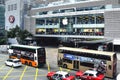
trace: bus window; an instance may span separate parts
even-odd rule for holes
[[[80,61],[80,65],[83,66],[94,68],[94,64],[93,63],[81,62]]]
[[[111,70],[111,65],[108,66],[109,70]]]
[[[67,59],[63,58],[63,62],[72,63],[72,60]]]

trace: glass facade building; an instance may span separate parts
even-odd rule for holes
[[[5,23],[5,6],[0,4],[0,36],[3,36],[4,35]]]
[[[43,34],[47,35],[45,34],[60,35],[62,34],[67,35],[88,35],[103,36],[104,34],[104,16],[103,12],[96,12],[98,11],[102,11],[106,9],[106,6],[104,5],[99,5],[101,6],[96,6],[82,7],[78,7],[62,9],[62,8],[58,10],[53,10],[40,12],[36,13],[41,16],[38,19],[37,17],[35,21],[36,23],[35,22],[36,29],[36,34]],[[50,16],[43,17],[41,17],[46,15],[54,15],[49,17]],[[91,13],[93,11],[96,13]],[[61,16],[59,15],[63,14],[63,16]],[[65,4],[68,5],[68,3]],[[87,13],[84,12],[89,12]],[[53,6],[55,6],[54,4]]]
[[[119,8],[119,0],[114,0],[116,1],[110,0],[64,0],[62,1],[51,2],[47,4],[49,5],[39,6],[38,8],[38,6],[31,9],[31,13],[33,13],[31,17],[34,18],[34,23],[32,22],[30,22],[31,25],[35,27],[35,36],[41,37],[42,36],[49,36],[60,35],[60,36],[64,35],[73,36],[71,35],[78,37],[78,36],[81,38],[104,38],[106,29],[104,29],[110,27],[105,25],[110,24],[107,22],[109,18],[106,18],[109,16],[105,14],[111,10],[114,10]]]

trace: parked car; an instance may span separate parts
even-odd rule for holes
[[[5,61],[5,65],[13,67],[17,67],[22,66],[22,64],[20,60],[18,59],[9,59]]]
[[[104,74],[100,73],[95,70],[88,70],[84,72],[80,71],[76,72],[75,77],[76,75],[76,79],[87,80],[104,80],[105,77]]]
[[[48,72],[47,77],[49,80],[75,80],[75,77],[74,76],[69,74],[70,73],[62,71],[59,71],[55,72]]]

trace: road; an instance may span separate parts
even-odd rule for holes
[[[26,65],[22,65],[22,67],[16,68],[12,68],[8,66],[5,66],[4,63],[5,60],[8,59],[8,54],[4,53],[0,53],[0,80],[49,80],[46,78],[46,74],[50,71],[56,71],[61,70],[68,71],[72,74],[76,73],[74,72],[76,71],[60,68],[57,66],[57,48],[53,48],[47,47],[46,50],[46,54],[47,60],[46,58],[47,63],[46,64],[43,68],[39,68],[38,70],[38,68],[34,68]],[[117,63],[118,61],[117,67],[118,65],[117,70],[119,74],[120,72],[120,66],[119,68],[120,64],[120,62],[118,59]],[[111,80],[109,79],[104,79],[107,80]]]

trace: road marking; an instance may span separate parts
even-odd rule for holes
[[[36,68],[36,69],[35,79],[33,80],[37,80],[38,72],[38,68]]]
[[[0,67],[0,72],[1,70],[1,69],[6,65],[4,65]]]
[[[60,67],[60,71],[62,71],[62,67]]]
[[[7,69],[2,70],[3,67],[5,66],[2,67],[2,65],[0,69],[1,69],[0,71],[3,72],[1,71],[8,72]],[[11,71],[14,72],[24,72],[22,71]],[[28,71],[26,72],[30,72],[30,73],[35,71]]]
[[[6,75],[7,76],[4,76],[3,80],[6,80],[9,74],[12,72],[13,68],[13,66],[8,72]]]
[[[28,66],[26,66],[23,71],[21,77],[20,75],[20,80],[22,80],[23,77],[26,70]]]
[[[7,76],[10,78],[18,78],[20,76],[18,75],[14,76]],[[35,77],[35,75],[25,75],[27,76],[23,76],[26,77]],[[42,75],[38,75],[36,76],[42,77],[47,75],[44,74]],[[3,78],[5,76],[0,76],[0,78]]]
[[[50,72],[50,66],[48,62],[47,60],[48,72]]]

